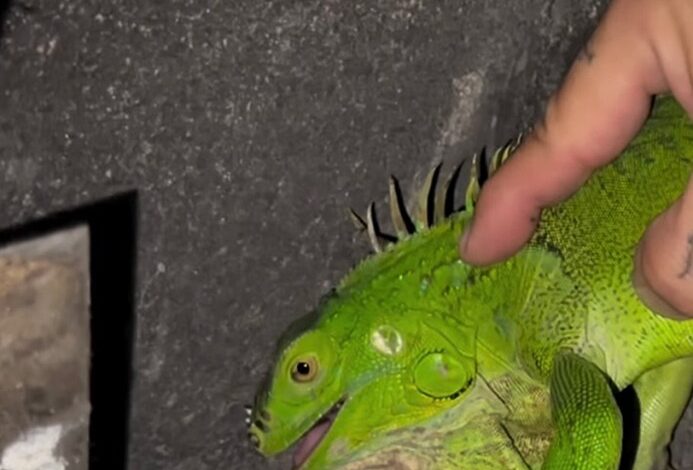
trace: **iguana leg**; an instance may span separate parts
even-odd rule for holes
[[[693,386],[693,357],[676,360],[644,374],[633,384],[639,399],[641,415],[640,422],[639,444],[633,470],[663,470],[668,468],[669,456],[668,448],[673,431],[684,411],[689,400]]]
[[[573,353],[567,352],[558,354],[554,360],[550,381],[551,405],[552,418],[556,427],[556,434],[542,468],[546,470],[614,470],[618,468],[620,460],[622,435],[622,425],[621,414],[606,376],[593,364]]]

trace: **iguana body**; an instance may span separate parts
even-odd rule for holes
[[[614,164],[598,172],[571,200],[544,212],[540,226],[530,245],[507,262],[488,268],[473,268],[459,261],[457,243],[472,212],[472,205],[429,228],[420,219],[418,231],[359,264],[313,316],[294,326],[281,342],[273,373],[258,395],[251,417],[250,435],[263,453],[274,454],[307,436],[297,455],[304,468],[404,468],[463,469],[567,469],[666,468],[666,445],[690,395],[693,376],[693,323],[666,319],[650,312],[638,299],[630,281],[635,247],[648,223],[681,194],[693,169],[693,128],[683,110],[670,98],[658,100],[653,115],[638,137]],[[327,424],[314,425],[337,404],[341,405],[326,434]],[[407,225],[396,216],[395,225],[401,229]],[[619,392],[632,385],[636,393]],[[313,445],[319,434],[325,434],[319,444]],[[369,232],[375,233],[369,214]]]

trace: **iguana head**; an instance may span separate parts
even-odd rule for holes
[[[366,223],[358,217],[378,254],[360,263],[331,296],[311,317],[293,325],[281,340],[270,375],[257,394],[250,418],[250,438],[261,453],[272,456],[295,445],[294,461],[296,468],[329,468],[350,457],[366,444],[394,430],[420,423],[460,403],[476,383],[475,323],[462,324],[458,293],[467,287],[466,267],[458,259],[457,242],[471,214],[471,209],[440,221],[434,226],[435,196],[432,182],[438,175],[431,173],[423,190],[421,217],[412,224],[402,206],[398,188],[393,184],[390,189],[394,226],[412,232],[400,237],[400,241],[384,250],[379,246],[372,205]],[[478,191],[475,179],[467,193],[468,205]]]
[[[388,301],[393,292],[363,297],[367,290],[361,286],[358,295],[337,294],[327,303],[319,321],[286,339],[279,352],[271,375],[258,394],[252,411],[250,430],[251,438],[262,454],[273,455],[295,445],[294,462],[297,467],[324,468],[351,455],[367,442],[392,430],[415,423],[441,412],[459,402],[474,384],[476,375],[473,330],[462,325],[445,324],[445,320],[427,318],[412,304],[395,305]],[[400,315],[385,314],[384,309],[401,308]],[[379,279],[373,279],[373,289],[378,290]]]
[[[326,468],[350,456],[365,444],[394,430],[420,422],[458,404],[474,384],[476,378],[475,327],[461,323],[452,311],[457,308],[457,297],[445,296],[444,289],[463,289],[466,281],[457,259],[456,240],[463,225],[451,221],[447,227],[435,227],[429,230],[426,237],[414,238],[361,263],[313,316],[291,327],[281,341],[270,376],[257,395],[251,416],[250,436],[261,453],[273,455],[295,445],[294,462],[307,468]]]

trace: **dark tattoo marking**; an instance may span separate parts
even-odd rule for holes
[[[587,62],[589,64],[591,64],[595,56],[594,50],[591,41],[588,41],[586,45],[582,48],[578,57],[579,60],[583,60]]]
[[[681,279],[688,275],[692,274],[693,268],[693,233],[690,233],[687,239],[687,252],[685,260],[684,268],[678,276]]]

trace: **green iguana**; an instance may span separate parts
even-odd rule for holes
[[[413,223],[404,209],[396,182],[391,182],[391,207],[399,241],[381,249],[371,206],[364,224],[378,253],[361,262],[315,312],[292,326],[280,341],[275,364],[249,412],[249,437],[262,454],[274,455],[296,444],[295,466],[306,469],[353,468],[510,469],[663,469],[668,465],[668,444],[693,387],[693,322],[668,319],[654,314],[640,302],[632,286],[632,260],[639,240],[649,222],[681,195],[693,170],[693,128],[686,114],[671,97],[657,98],[651,117],[636,139],[616,162],[596,173],[577,194],[559,206],[545,211],[532,242],[507,262],[486,268],[471,267],[458,259],[458,241],[472,214],[479,187],[475,176],[468,189],[466,208],[450,215],[441,210],[444,198],[432,183],[436,174],[429,175],[421,201],[420,214]],[[511,145],[494,154],[491,171],[513,151]]]

